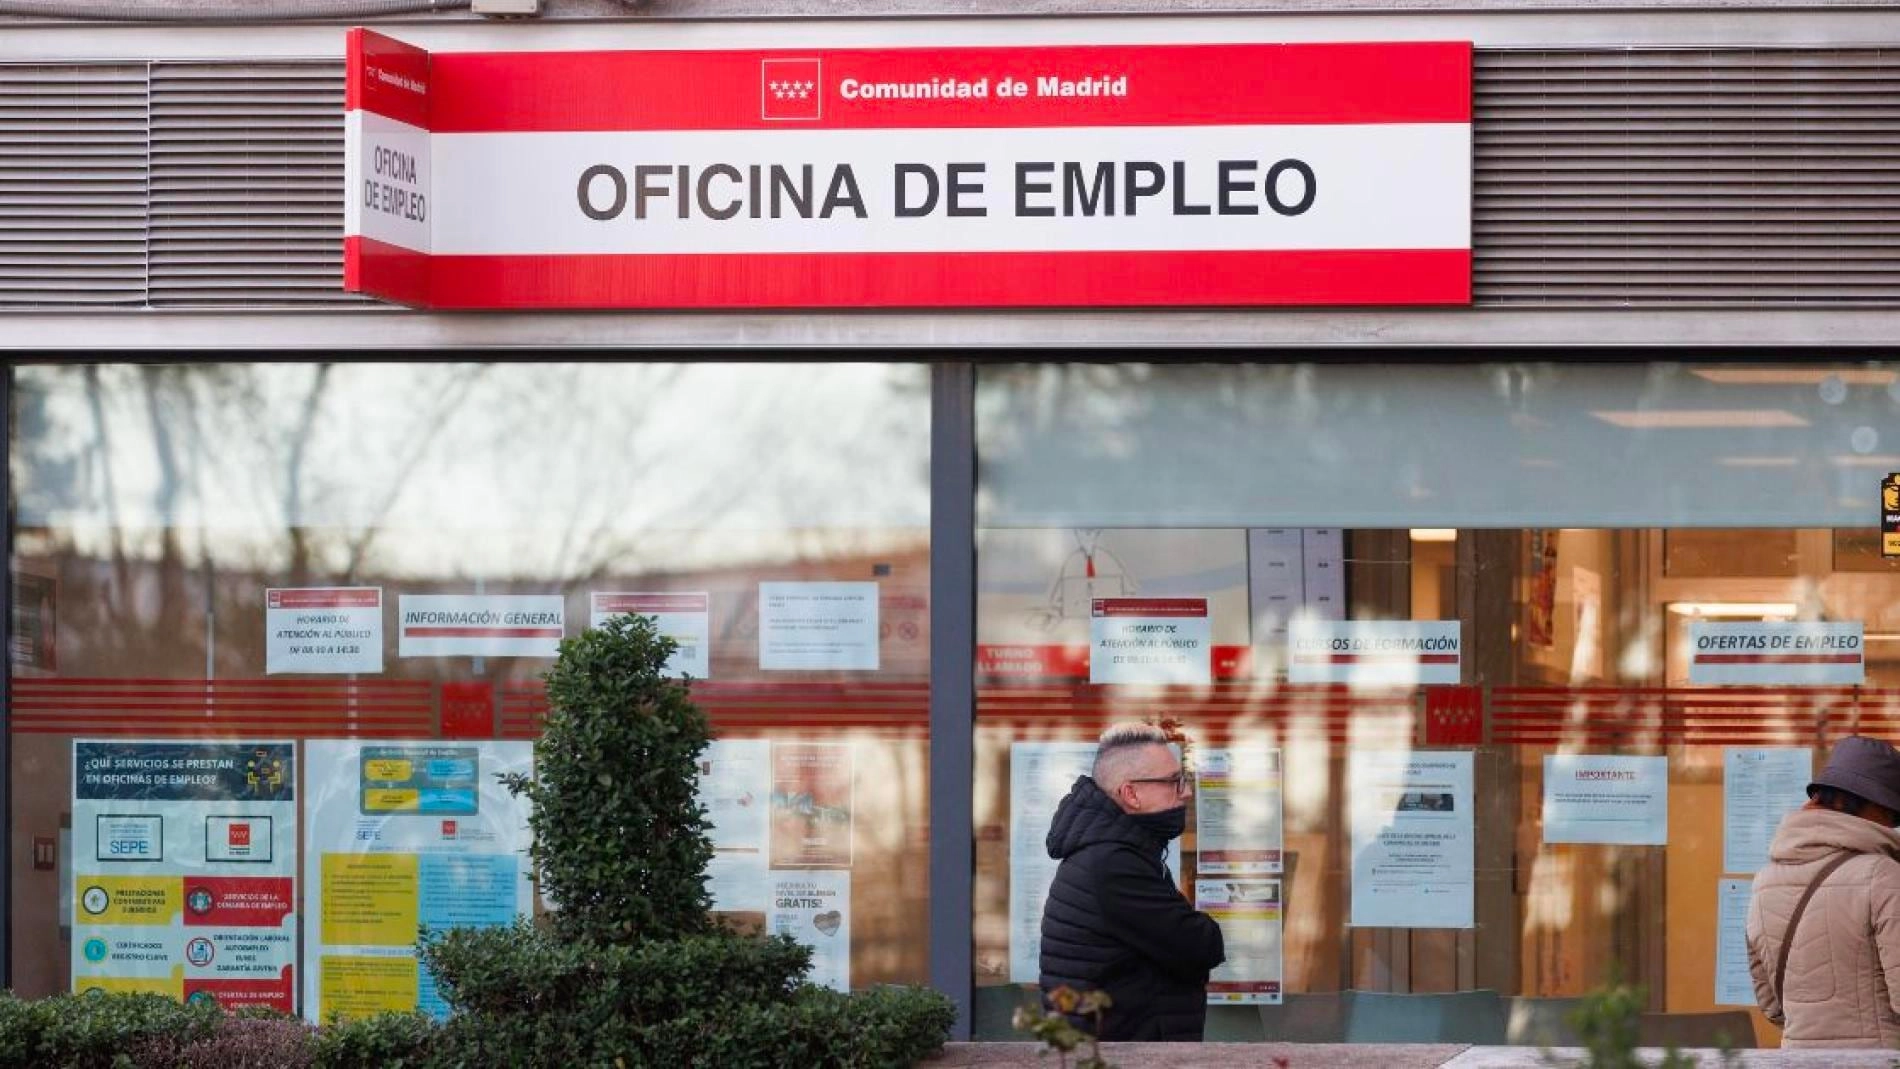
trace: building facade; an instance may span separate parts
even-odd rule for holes
[[[1199,788],[1172,872],[1227,927],[1232,959],[1213,989],[1209,1038],[1551,1043],[1575,999],[1617,975],[1646,987],[1650,1039],[1774,1044],[1737,956],[1748,883],[1775,824],[1836,738],[1900,731],[1900,548],[1883,543],[1883,484],[1900,460],[1900,8],[1879,4],[1272,6],[980,5],[954,17],[901,2],[806,8],[705,2],[645,9],[552,5],[534,20],[390,14],[364,25],[436,56],[503,55],[508,78],[437,59],[433,76],[462,93],[431,116],[436,224],[431,311],[345,291],[346,210],[364,173],[346,145],[346,29],[340,22],[87,22],[12,17],[0,32],[0,321],[8,357],[10,598],[4,961],[18,992],[138,988],[319,1011],[434,1004],[403,927],[364,923],[363,912],[484,923],[539,905],[514,854],[520,820],[483,777],[527,759],[552,644],[617,611],[658,615],[720,737],[703,771],[716,831],[715,903],[737,923],[792,933],[817,947],[816,981],[847,987],[926,982],[962,1000],[967,1035],[1003,1039],[1032,978],[1048,815],[1106,723],[1156,717],[1177,731]],[[1070,289],[1007,258],[972,267],[958,256],[1049,253],[1036,217],[963,245],[904,248],[924,269],[803,260],[790,275],[641,275],[635,300],[559,289],[555,262],[473,294],[471,263],[552,242],[521,198],[465,206],[559,151],[499,139],[560,129],[533,77],[573,80],[561,107],[629,115],[648,105],[576,57],[633,52],[640,64],[993,50],[994,57],[1220,48],[1183,82],[1242,111],[1292,84],[1262,67],[1327,46],[1386,46],[1350,73],[1321,64],[1307,94],[1329,109],[1383,77],[1387,100],[1427,108],[1392,58],[1422,44],[1468,49],[1467,141],[1401,156],[1364,187],[1432,217],[1380,220],[1362,248],[1463,250],[1452,296],[1430,288],[1442,258],[1331,268],[1248,261],[1313,287],[1109,243]],[[963,121],[863,123],[849,144],[983,163],[1035,143],[1137,144],[1175,119],[1047,123],[1014,142]],[[648,195],[632,158],[575,191],[585,215],[725,205],[687,175]],[[1273,112],[1152,140],[1157,181],[1219,136],[1323,125]],[[1334,171],[1267,188],[1258,216],[1298,222],[1301,191],[1325,209]],[[656,106],[693,114],[726,91],[686,69]],[[707,134],[740,182],[755,134]],[[771,229],[733,256],[811,255]]]

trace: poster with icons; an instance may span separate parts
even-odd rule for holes
[[[73,883],[72,989],[76,992],[146,992],[231,1008],[262,1005],[286,1014],[296,1012],[296,852],[295,743],[285,741],[80,740],[73,742],[72,856]]]
[[[447,1007],[415,954],[420,930],[506,925],[531,912],[529,802],[508,793],[497,777],[533,770],[530,741],[485,742],[314,740],[306,744],[304,877],[309,893],[310,922],[304,926],[304,1017],[316,1023],[336,1014],[351,1018],[389,1011],[447,1016]]]

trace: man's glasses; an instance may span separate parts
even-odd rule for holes
[[[1185,789],[1187,781],[1187,773],[1184,771],[1165,777],[1134,778],[1127,781],[1134,784],[1146,783],[1165,784],[1170,785],[1177,794],[1182,793]]]

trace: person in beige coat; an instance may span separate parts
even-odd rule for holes
[[[1880,740],[1853,735],[1838,743],[1822,773],[1807,788],[1810,802],[1784,817],[1770,845],[1770,863],[1756,875],[1746,926],[1748,958],[1756,1001],[1769,1020],[1784,1027],[1784,1048],[1900,1048],[1900,831],[1900,751]],[[1787,943],[1783,986],[1775,981]]]

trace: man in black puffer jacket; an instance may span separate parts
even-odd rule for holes
[[[1103,1016],[1100,1039],[1114,1041],[1201,1041],[1206,1024],[1205,988],[1210,971],[1224,961],[1224,942],[1217,922],[1188,903],[1171,879],[1163,859],[1168,842],[1184,832],[1190,788],[1180,762],[1157,727],[1135,724],[1111,727],[1101,738],[1091,775],[1080,777],[1058,808],[1045,844],[1051,857],[1060,861],[1042,916],[1039,983],[1045,997],[1058,986],[1107,992],[1113,1003]]]

